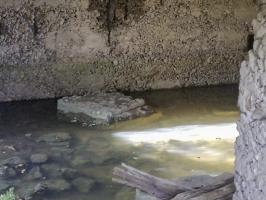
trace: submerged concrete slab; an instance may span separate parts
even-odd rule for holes
[[[57,104],[59,118],[71,122],[76,122],[82,124],[83,126],[106,125],[119,121],[128,120],[149,115],[154,112],[150,107],[146,105],[144,99],[134,99],[121,93],[116,92],[108,93],[103,93],[99,92],[97,93],[92,93],[85,96],[79,96],[65,97],[58,100],[58,106]]]

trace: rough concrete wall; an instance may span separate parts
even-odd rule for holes
[[[145,90],[234,83],[238,82],[239,63],[243,58],[247,49],[247,37],[251,31],[249,25],[257,10],[253,0],[158,0],[117,0],[116,13],[114,18],[114,9],[107,10],[110,6],[106,0],[1,0],[0,1],[0,101],[37,98],[47,98],[75,94],[80,94],[92,90]],[[108,34],[111,30],[109,43]]]
[[[241,77],[240,84],[239,104],[241,112],[241,118],[238,124],[238,128],[240,135],[237,140],[235,148],[236,148],[236,174],[235,178],[236,192],[234,196],[234,200],[259,200],[266,199],[266,6],[261,5],[262,10],[258,15],[256,20],[253,21],[253,25],[255,34],[255,40],[253,50],[249,51],[248,59],[242,63],[240,73]],[[266,5],[266,1],[264,0],[259,2]]]

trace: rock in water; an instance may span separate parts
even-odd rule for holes
[[[77,177],[78,173],[79,172],[75,169],[71,168],[61,168],[61,170],[63,177],[67,179],[68,180],[70,179],[71,180]]]
[[[26,182],[18,185],[18,189],[16,186],[16,194],[18,195],[19,199],[30,200],[30,199],[34,199],[35,196],[37,196],[43,192],[47,190],[45,185],[41,182],[28,182],[28,181]]]
[[[26,162],[23,158],[16,156],[12,157],[10,157],[6,159],[1,161],[0,164],[0,166],[7,165],[5,166],[15,167],[25,165],[27,164],[27,160]]]
[[[5,166],[0,166],[0,180],[1,178],[4,179],[8,179],[16,176],[17,174],[15,170],[11,167]]]
[[[35,164],[39,164],[44,163],[48,160],[48,156],[45,154],[40,153],[36,154],[32,154],[30,158],[31,162]]]
[[[61,178],[63,174],[62,169],[61,171],[61,166],[55,163],[50,163],[52,164],[43,164],[41,167],[41,169],[45,176],[51,178]]]
[[[73,181],[72,183],[75,188],[80,192],[84,193],[88,193],[91,189],[93,186],[95,182],[92,180],[80,177],[81,178],[78,178],[74,180]]]
[[[33,167],[28,173],[25,178],[27,180],[33,180],[40,179],[44,176],[42,174],[39,166],[35,166],[37,167]]]
[[[0,191],[1,193],[8,189],[11,185],[6,181],[0,179]]]
[[[107,125],[119,121],[133,119],[139,117],[145,116],[154,112],[149,106],[145,105],[145,101],[142,99],[133,99],[132,97],[123,95],[123,94],[115,92],[116,93],[92,93],[88,95],[84,96],[80,96],[66,97],[58,100],[58,105],[57,105],[59,117],[60,118],[67,121],[80,123],[85,126],[102,125]]]
[[[40,136],[36,141],[38,142],[42,142],[52,145],[56,145],[57,147],[57,144],[61,144],[62,142],[66,142],[72,139],[71,138],[71,137],[69,133],[61,132],[57,132],[55,133],[51,133]]]
[[[71,186],[66,180],[62,179],[50,179],[52,180],[47,180],[43,182],[44,186],[46,187],[48,191],[55,192],[61,192],[67,190],[68,190],[72,187]]]

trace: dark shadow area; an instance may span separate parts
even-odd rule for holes
[[[254,39],[254,34],[249,34],[247,38],[247,51],[252,50],[253,49]]]

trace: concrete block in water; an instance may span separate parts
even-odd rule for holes
[[[57,105],[59,117],[60,118],[67,121],[80,123],[85,126],[102,125],[107,125],[119,121],[133,119],[139,117],[145,116],[154,112],[150,107],[146,105],[144,99],[134,99],[121,93],[116,92],[110,93],[99,93],[92,93],[85,96],[79,96],[65,97],[58,100],[58,105]]]

